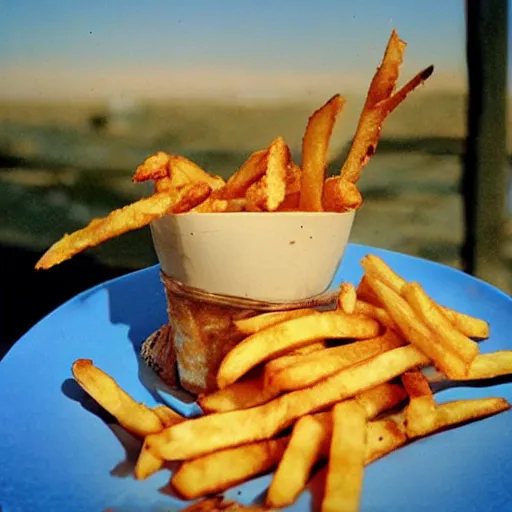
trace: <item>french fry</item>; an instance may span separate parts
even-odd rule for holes
[[[351,147],[340,172],[341,177],[348,181],[357,182],[363,169],[375,152],[379,139],[383,124],[388,115],[403,101],[408,94],[427,79],[433,73],[433,65],[418,74],[401,89],[393,95],[399,74],[399,69],[402,62],[406,44],[398,38],[397,32],[393,31],[390,38],[382,61],[371,82]]]
[[[481,339],[485,339],[489,337],[489,324],[483,320],[463,314],[441,305],[439,305],[443,312],[452,323],[461,333],[470,338]],[[361,263],[367,274],[371,274],[396,292],[401,293],[402,287],[406,284],[405,280],[391,269],[382,259],[375,255],[369,254],[362,258]],[[374,303],[375,294],[370,291],[368,296],[368,276],[366,275],[362,279],[358,288],[358,297],[369,302]],[[366,298],[360,295],[360,293],[366,294]]]
[[[303,173],[301,167],[297,166],[291,160],[286,170],[286,198],[297,194],[300,196],[301,188],[302,175]]]
[[[227,181],[224,187],[218,191],[217,199],[230,199],[243,198],[247,189],[264,175],[267,167],[268,149],[264,149],[255,152],[249,156],[247,160]]]
[[[510,409],[510,404],[504,398],[484,398],[480,399],[463,400],[444,403],[436,407],[433,421],[426,425],[423,430],[416,430],[413,432],[408,432],[408,437],[413,438],[432,434],[440,430],[448,428],[455,425],[497,414]]]
[[[356,184],[349,181],[338,176],[334,176],[327,179],[324,184],[322,200],[323,208],[325,211],[332,212],[345,212],[351,210],[357,209],[362,205],[363,197]]]
[[[169,173],[168,167],[169,161],[169,156],[167,153],[160,151],[148,157],[138,166],[132,179],[133,182],[142,182],[150,180],[156,180],[168,177]]]
[[[340,289],[337,300],[337,309],[347,314],[351,314],[355,312],[356,301],[357,299],[355,287],[351,283],[345,282],[340,286]]]
[[[169,154],[168,166],[170,177],[175,173],[185,176],[191,184],[205,183],[209,186],[211,190],[216,190],[222,188],[225,184],[224,180],[219,176],[209,174],[196,164],[190,160],[182,156],[174,154]]]
[[[296,192],[298,193],[287,194],[284,199],[275,211],[278,212],[282,212],[299,211],[300,193]]]
[[[346,101],[339,95],[335,95],[330,99],[309,118],[302,145],[302,176],[299,208],[303,211],[322,211],[322,197],[327,159],[328,146],[337,117]]]
[[[136,402],[132,397],[119,387],[114,379],[95,366],[91,360],[79,359],[72,364],[72,373],[78,383],[91,397],[109,413],[116,418],[120,425],[130,432],[142,437],[154,433],[160,432],[164,427],[157,413],[143,404]]]
[[[231,484],[231,480],[235,474],[237,481],[245,481],[276,466],[282,458],[278,451],[269,453],[269,440],[265,440],[225,450],[196,458],[185,463],[186,470],[180,478],[181,485],[186,488],[193,487],[196,496],[201,496],[209,492],[213,488],[221,489]],[[403,399],[404,393],[402,387],[387,383],[379,386],[380,391],[376,392],[372,389],[361,393],[356,398],[360,404],[365,403],[364,409],[371,419],[387,409],[396,405]],[[400,443],[400,437],[397,441],[397,434],[390,428],[393,422],[389,421],[383,426],[380,421],[371,422],[372,426],[369,430],[369,443],[366,456],[368,461],[374,460],[394,447],[398,447]],[[318,440],[318,445],[322,444],[323,456],[327,457],[332,423],[329,412],[316,414],[312,417],[324,430],[325,442]],[[247,462],[246,453],[246,447],[250,447],[249,451],[252,464],[245,463],[235,468],[229,468],[226,473],[218,468],[224,469],[220,462],[227,459],[236,460],[242,456]],[[296,467],[296,472],[301,468],[307,475],[303,478],[308,479],[309,472],[304,464]],[[198,474],[207,475],[204,479],[197,477]],[[217,458],[215,453],[222,453],[221,459]],[[275,455],[275,461],[271,458],[270,463],[268,458]],[[186,482],[190,479],[191,483]]]
[[[365,271],[366,275],[377,278],[394,291],[401,294],[402,288],[408,282],[395,272],[378,256],[371,254],[367,254],[361,259],[360,263]],[[368,277],[366,280],[366,285],[368,285]]]
[[[245,196],[247,200],[247,211],[275,211],[283,201],[286,195],[286,176],[287,170],[290,160],[290,151],[281,136],[279,137],[268,147],[267,165],[265,173],[261,178],[250,186],[247,190]]]
[[[362,300],[358,299],[355,304],[354,313],[372,318],[376,320],[381,324],[387,328],[392,330],[396,330],[397,328],[395,323],[389,314],[385,309],[375,305],[369,303]]]
[[[512,351],[499,351],[492,353],[480,354],[476,356],[471,365],[467,377],[469,379],[488,379],[500,376],[512,374]]]
[[[435,413],[436,405],[428,382],[421,372],[417,370],[406,372],[401,376],[402,383],[409,397],[409,403],[405,411],[406,412],[405,419],[406,433],[408,437],[415,437],[418,433],[429,429],[435,420]]]
[[[412,282],[405,284],[402,288],[401,293],[424,323],[428,327],[438,335],[439,342],[458,356],[466,365],[470,365],[475,358],[479,351],[478,344],[462,334],[454,326],[448,319],[434,301],[426,294],[419,283]]]
[[[404,340],[391,331],[386,331],[383,335],[359,342],[355,342],[340,346],[326,349],[320,352],[297,357],[295,364],[290,364],[284,367],[277,367],[272,360],[264,367],[264,380],[269,388],[278,391],[290,391],[307,387],[347,367],[365,360],[387,351],[405,345]]]
[[[322,512],[358,512],[359,504],[362,491],[364,472],[364,463],[366,447],[366,417],[364,411],[357,403],[350,401],[345,401],[334,406],[332,415],[333,421],[333,429],[324,496],[321,508]]]
[[[234,199],[217,199],[211,196],[190,211],[193,213],[216,213],[239,212],[244,211],[246,205],[246,201],[244,198]]]
[[[317,310],[307,308],[293,310],[272,312],[259,314],[255,316],[234,321],[234,323],[239,332],[249,335],[267,328],[271,326],[291,319],[300,317],[315,313]]]
[[[163,427],[168,427],[186,420],[183,416],[171,409],[165,405],[160,405],[153,408],[153,410],[159,418],[162,423]]]
[[[36,269],[47,269],[64,261],[84,250],[95,246],[111,238],[147,225],[152,221],[169,213],[181,213],[189,210],[207,198],[211,190],[209,186],[204,183],[199,183],[185,186],[171,193],[163,192],[141,199],[122,208],[111,212],[105,217],[101,219],[93,219],[86,227],[65,236],[51,246],[43,255],[36,264]]]
[[[340,401],[354,396],[361,392],[389,381],[410,369],[429,364],[429,359],[414,347],[409,345],[383,353],[343,370],[319,382],[311,387],[285,394],[263,405],[248,409],[215,414],[189,420],[165,429],[146,438],[146,443],[151,451],[165,460],[186,460],[221,449],[270,438],[292,424],[300,417],[313,412],[323,410]]]
[[[404,401],[407,395],[403,387],[397,384],[386,382],[366,390],[356,395],[354,398],[363,409],[368,419],[372,419],[376,417],[382,412],[392,408]]]
[[[237,410],[246,409],[267,403],[279,395],[279,391],[274,390],[264,384],[263,376],[238,381],[222,389],[206,395],[202,395],[198,397],[198,404],[205,413],[226,412]]]
[[[288,436],[244,445],[237,448],[218,451],[197,459],[183,463],[171,478],[171,484],[185,499],[192,499],[214,493],[220,492],[247,479],[269,471],[275,467],[281,458],[289,441]]]
[[[399,294],[382,282],[369,275],[368,283],[392,318],[403,335],[407,340],[417,347],[431,359],[439,370],[446,374],[449,378],[456,379],[466,376],[468,369],[467,365],[455,354],[441,345],[436,335],[429,330],[421,321],[406,301]]]
[[[365,273],[362,277],[358,285],[357,290],[357,295],[358,299],[367,303],[371,305],[380,306],[380,302],[378,297],[374,293],[368,284],[368,277]]]
[[[275,362],[281,360],[281,365],[285,364],[282,360],[286,361],[285,358],[312,354],[312,353],[316,353],[326,348],[325,340],[317,340],[317,341],[302,347],[293,350],[286,355],[275,359],[271,361]]]
[[[281,508],[292,504],[304,488],[314,465],[320,457],[325,431],[324,426],[312,416],[306,415],[299,419],[293,429],[289,443],[275,472],[266,497],[266,506]]]
[[[198,404],[205,413],[221,412],[225,412],[258,406],[268,402],[280,394],[280,390],[275,390],[265,384],[263,375],[252,378],[240,380],[221,390],[219,390],[207,395],[202,395],[198,397]],[[272,360],[271,363],[280,363],[281,368],[291,364],[296,361],[296,358],[300,358],[302,354],[307,355],[325,349],[325,342],[316,342],[296,350],[292,353],[298,355],[285,356]]]
[[[305,361],[304,356],[308,356],[314,353],[318,355],[319,352],[326,349],[325,340],[317,341],[313,343],[289,352],[283,356],[277,357],[267,362],[264,367],[264,373],[275,373],[285,368],[296,364],[300,364]]]
[[[406,444],[407,438],[403,421],[392,419],[381,419],[372,421],[367,424],[367,436],[365,460],[365,464],[369,464],[379,459]]]
[[[138,457],[134,470],[134,475],[137,480],[144,480],[153,474],[159,471],[164,465],[164,460],[154,454],[143,445]]]
[[[284,352],[306,345],[315,340],[327,338],[346,338],[363,339],[375,336],[379,333],[379,324],[371,319],[346,315],[336,311],[328,311],[289,320],[270,327],[246,338],[229,352],[222,361],[217,374],[217,385],[221,389],[234,382],[251,369],[260,363]]]
[[[311,474],[312,469],[320,460],[328,457],[331,442],[332,430],[332,417],[330,411],[309,416],[308,426],[303,426],[299,432],[297,426],[307,417],[302,417],[295,426],[288,446],[275,473],[267,495],[266,505],[277,507],[292,504],[303,489]],[[368,421],[367,439],[365,455],[365,464],[369,464],[405,444],[407,440],[403,417],[396,420],[388,419]],[[368,420],[401,402],[405,395],[404,389],[399,386],[386,383],[374,389],[367,390],[356,397],[357,402],[364,410]],[[310,425],[314,422],[315,426]]]

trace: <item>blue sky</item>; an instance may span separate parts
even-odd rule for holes
[[[134,94],[165,94],[165,89],[172,95],[170,84],[176,84],[176,93],[183,93],[211,89],[220,93],[247,86],[250,90],[278,88],[292,90],[295,81],[302,80],[312,88],[317,84],[327,85],[331,79],[345,77],[349,88],[368,81],[381,56],[393,26],[408,44],[404,72],[415,71],[431,63],[436,65],[439,84],[448,84],[464,78],[464,0],[259,0],[138,0],[0,0],[0,61],[3,77],[0,96],[69,94],[96,95],[109,94],[119,86]]]

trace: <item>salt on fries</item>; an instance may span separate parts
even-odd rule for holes
[[[185,157],[160,151],[150,156],[137,168],[133,178],[134,182],[154,181],[154,194],[112,212],[104,218],[92,220],[88,226],[64,237],[51,246],[36,264],[36,269],[47,269],[68,259],[80,252],[126,232],[140,228],[165,215],[183,213],[276,212],[302,211],[321,212],[344,212],[358,209],[364,200],[356,184],[364,167],[375,152],[384,121],[402,102],[409,93],[427,80],[433,71],[432,65],[422,71],[395,93],[395,88],[406,45],[393,30],[383,60],[371,83],[350,150],[339,175],[326,178],[329,145],[335,123],[345,101],[338,93],[310,116],[302,142],[301,166],[293,162],[289,147],[282,137],[277,137],[268,147],[252,153],[244,164],[225,182],[221,177],[210,174]]]

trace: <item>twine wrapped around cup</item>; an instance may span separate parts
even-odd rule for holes
[[[335,306],[338,289],[330,290],[314,297],[302,300],[283,302],[269,302],[240,297],[210,293],[203,290],[185,285],[161,272],[161,279],[165,289],[170,328],[163,335],[150,337],[143,345],[142,355],[144,360],[159,373],[162,378],[173,376],[174,369],[166,368],[166,365],[174,365],[176,361],[177,373],[181,387],[193,394],[209,393],[217,389],[216,376],[220,364],[227,353],[245,337],[233,325],[234,321],[264,312],[289,310],[303,308],[329,308]]]

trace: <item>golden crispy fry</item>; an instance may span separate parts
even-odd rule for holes
[[[356,290],[358,299],[367,303],[371,305],[380,306],[380,302],[378,297],[374,293],[368,284],[368,277],[365,273],[361,279]]]
[[[376,320],[382,325],[389,329],[394,330],[398,330],[395,323],[389,314],[385,309],[375,305],[369,303],[359,299],[356,301],[354,313],[359,315],[363,315]]]
[[[421,372],[416,370],[404,373],[401,377],[402,383],[409,397],[409,403],[406,409],[405,422],[407,437],[415,437],[417,432],[428,430],[435,420],[435,410],[436,406],[433,395],[427,380]]]
[[[470,367],[467,377],[469,379],[484,379],[493,378],[499,376],[508,375],[512,374],[512,351],[499,351],[492,353],[480,354],[476,356]]]
[[[286,195],[283,201],[275,211],[280,212],[299,211],[299,207],[300,193],[296,192],[298,193],[294,193]]]
[[[470,338],[485,339],[489,337],[489,324],[483,320],[466,315],[450,309],[444,306],[439,305],[445,315],[450,321],[461,333]],[[371,274],[376,277],[397,293],[401,293],[402,287],[407,283],[404,279],[393,271],[382,259],[375,255],[369,254],[362,258],[361,263],[367,274]],[[377,300],[374,293],[368,289],[368,277],[366,274],[361,281],[358,288],[358,297],[368,302],[373,303]],[[361,293],[366,296],[362,297]]]
[[[176,412],[165,405],[160,405],[153,408],[153,410],[157,415],[162,423],[164,427],[168,427],[186,420],[186,418]]]
[[[327,349],[305,356],[298,356],[295,363],[283,367],[275,364],[271,360],[264,368],[264,378],[268,387],[276,391],[288,391],[305,388],[347,367],[375,356],[381,353],[401,346],[405,344],[404,340],[391,331],[386,331],[382,336]]]
[[[297,422],[287,448],[275,474],[267,495],[267,504],[277,506],[278,500],[283,506],[293,503],[303,489],[311,474],[312,469],[321,459],[328,458],[332,434],[332,417],[330,412],[307,416],[316,423],[316,427],[304,428],[298,439],[294,439],[297,427],[304,417]],[[367,425],[367,440],[365,454],[365,464],[369,464],[405,444],[407,440],[403,423],[404,419],[400,417],[395,420],[387,419],[369,421]],[[395,406],[401,399],[393,403],[374,403],[370,409],[373,415],[367,415],[367,419],[370,419],[389,407]],[[297,450],[293,450],[293,445],[300,445]],[[310,437],[306,437],[306,430],[310,431]],[[285,469],[293,467],[293,472]],[[362,397],[368,392],[363,392]],[[271,488],[275,488],[271,494]]]
[[[399,38],[396,30],[393,30],[387,45],[382,62],[375,74],[370,85],[365,104],[365,108],[370,108],[381,101],[390,97],[395,90],[397,81],[399,76],[399,68],[402,63],[404,54],[406,47],[406,43]]]
[[[510,409],[510,405],[504,398],[482,398],[484,399],[462,400],[445,403],[437,406],[435,410],[433,421],[426,425],[424,430],[417,430],[413,432],[407,432],[410,438],[429,435],[440,430],[462,423],[493,415]]]
[[[189,210],[207,198],[210,192],[210,187],[203,183],[201,184],[189,185],[171,193],[164,192],[141,199],[120,209],[112,211],[106,218],[92,220],[88,226],[65,236],[50,247],[36,264],[35,269],[47,269],[68,259],[85,249],[93,247],[111,238],[147,225],[152,221],[169,213],[181,213]]]
[[[132,180],[134,182],[141,182],[151,180],[156,180],[168,177],[169,173],[168,166],[170,158],[168,154],[160,151],[146,158],[142,164],[138,166]]]
[[[173,172],[172,177],[166,177],[157,179],[154,184],[155,192],[158,193],[168,191],[166,192],[171,192],[181,187],[191,183],[189,179],[183,173]]]
[[[375,336],[379,333],[379,324],[373,320],[363,317],[349,316],[336,311],[328,311],[289,320],[270,327],[246,338],[232,349],[224,358],[219,368],[217,376],[217,384],[220,389],[232,384],[253,367],[275,355],[306,345],[312,341],[327,338],[346,338],[363,339]]]
[[[286,394],[258,407],[216,414],[189,420],[147,437],[146,442],[152,452],[167,460],[183,460],[192,458],[221,449],[270,438],[294,423],[296,419],[307,414],[327,408],[337,402],[354,396],[363,391],[384,383],[400,375],[406,371],[429,363],[428,358],[412,346],[405,346],[384,353],[353,366],[347,368],[319,382],[313,386]]]
[[[324,183],[323,194],[322,198],[323,210],[331,212],[344,212],[357,209],[363,204],[363,197],[356,184],[349,181],[339,176],[327,178]]]
[[[134,399],[118,386],[115,380],[98,368],[94,366],[92,360],[80,359],[73,362],[72,371],[74,377],[81,387],[101,406],[118,420],[119,424],[129,431],[141,437],[161,431],[164,427],[158,415],[151,409],[141,403],[137,403]]]
[[[160,470],[164,465],[164,460],[158,456],[154,454],[144,445],[143,446],[137,460],[134,471],[134,475],[137,480],[142,480],[146,479],[153,474]]]
[[[305,316],[309,314],[313,314],[317,311],[309,308],[302,308],[293,310],[264,313],[251,317],[234,321],[235,326],[241,333],[249,335],[262,330],[266,328],[290,319]]]
[[[399,39],[395,31],[393,31],[382,62],[371,83],[350,150],[340,172],[342,178],[353,183],[357,182],[363,169],[374,154],[378,144],[383,124],[388,115],[402,102],[408,94],[429,78],[433,71],[432,65],[419,73],[397,92],[392,96],[395,87],[403,57],[403,53],[405,49],[405,43]]]
[[[368,419],[372,419],[382,412],[392,408],[406,399],[407,394],[403,387],[397,384],[386,382],[366,390],[358,394],[354,398],[363,409],[365,412]]]
[[[264,367],[264,373],[277,373],[285,368],[296,364],[300,364],[305,361],[304,357],[314,353],[317,353],[326,349],[325,340],[321,341],[318,341],[306,346],[291,351],[283,356],[277,357],[267,362]]]
[[[242,198],[238,199],[218,199],[211,196],[202,203],[197,206],[190,211],[196,213],[216,213],[239,212],[244,211],[246,204],[246,199]]]
[[[405,433],[405,428],[403,424],[403,418],[400,422],[393,419],[383,419],[372,421],[367,424],[367,438],[365,460],[365,464],[369,464],[404,445],[407,441],[407,437]]]
[[[286,171],[286,196],[288,197],[292,195],[298,194],[300,195],[301,190],[302,172],[302,168],[290,161]]]
[[[251,185],[247,190],[245,196],[247,200],[247,211],[275,211],[283,201],[286,195],[286,178],[287,170],[290,160],[290,151],[281,136],[274,140],[268,148],[267,167],[265,173],[259,180]]]
[[[362,490],[364,473],[364,463],[366,447],[366,417],[364,411],[356,402],[346,401],[335,405],[332,413],[333,429],[324,496],[321,508],[322,512],[358,512]]]
[[[174,489],[187,499],[191,499],[223,491],[247,479],[266,472],[275,467],[281,458],[289,441],[287,437],[244,445],[237,448],[219,451],[184,463],[172,477],[171,482]]]
[[[219,459],[215,456],[217,452],[186,462],[187,476],[182,477],[182,482],[192,478],[194,488],[197,495],[201,495],[207,492],[211,488],[223,488],[232,483],[226,483],[235,476],[239,482],[247,480],[259,473],[267,471],[277,464],[283,454],[268,452],[269,440],[263,440],[252,444],[228,449],[222,451],[222,460],[235,459],[241,456],[246,457],[245,453],[250,453],[251,464],[246,464],[231,469],[226,473],[218,470],[225,467],[219,464]],[[378,392],[372,389],[364,392],[357,396],[358,403],[363,404],[369,419],[398,404],[403,399],[404,391],[397,385],[387,383],[380,386]],[[368,434],[369,443],[366,456],[368,462],[373,460],[402,444],[399,440],[406,437],[402,434],[397,441],[397,433],[390,427],[395,424],[391,421],[384,422],[377,421],[372,423]],[[324,457],[328,455],[328,448],[331,431],[331,424],[330,413],[320,413],[313,416],[323,429],[325,440],[317,440],[322,447]],[[194,479],[199,472],[203,475],[209,475],[205,485],[201,483],[200,478]],[[307,474],[303,478],[308,479],[309,472],[301,461],[300,466]],[[275,455],[275,462],[268,458]],[[270,442],[271,449],[274,441]],[[395,401],[390,401],[393,396]],[[397,393],[399,387],[402,390]],[[246,452],[246,446],[250,448]]]
[[[371,140],[375,138],[378,143],[379,133],[374,134],[369,125],[369,116],[372,110],[378,103],[387,99],[393,94],[399,75],[399,69],[403,61],[403,55],[407,44],[399,38],[397,32],[393,30],[387,45],[381,64],[374,75],[369,87],[366,100],[362,110],[354,139],[348,156],[342,168],[341,175],[354,182],[358,180],[361,170],[375,151],[374,146],[369,152],[368,147],[365,143],[367,139]]]
[[[170,178],[172,178],[173,174],[177,173],[186,177],[190,183],[205,183],[214,191],[223,187],[225,184],[224,180],[220,177],[215,175],[209,174],[196,164],[190,160],[180,155],[170,154],[168,165]]]
[[[337,300],[337,309],[347,314],[354,314],[357,297],[355,287],[351,283],[345,282],[341,285]]]
[[[489,324],[484,320],[467,315],[450,309],[444,306],[440,306],[444,314],[455,327],[464,335],[470,338],[482,340],[489,338]]]
[[[325,431],[323,425],[312,416],[306,415],[299,419],[293,429],[290,440],[269,487],[266,498],[266,505],[270,507],[282,508],[292,504],[297,498],[307,483],[313,467],[320,457]]]
[[[438,369],[453,379],[462,378],[467,374],[468,366],[456,355],[441,344],[436,334],[429,330],[421,321],[406,301],[397,293],[381,281],[370,276],[368,282],[372,289],[377,295],[385,308],[393,319],[406,340],[416,346],[431,359]]]
[[[267,403],[274,398],[278,396],[279,392],[272,389],[264,384],[263,376],[238,381],[222,389],[207,395],[202,395],[198,397],[198,404],[205,413],[224,412],[246,409]]]
[[[284,364],[282,360],[287,357],[292,357],[306,355],[311,354],[315,352],[318,352],[326,348],[325,340],[318,340],[318,341],[302,347],[295,349],[288,353],[290,355],[283,356],[279,358],[274,359],[273,362],[281,360],[281,364]]]
[[[230,177],[223,188],[218,191],[218,199],[230,199],[243,198],[248,188],[262,177],[265,173],[267,166],[268,149],[257,151],[250,155],[246,162]]]
[[[303,211],[322,211],[322,198],[329,143],[337,117],[346,101],[339,95],[335,95],[309,118],[302,145],[302,176],[299,208]]]
[[[407,301],[428,327],[438,334],[440,342],[453,352],[469,366],[479,352],[478,344],[462,334],[448,319],[434,301],[426,294],[421,286],[417,283],[412,282],[407,284],[402,287],[401,294]]]
[[[366,284],[368,287],[368,276],[376,277],[390,288],[396,292],[401,294],[402,287],[406,285],[407,281],[400,276],[395,272],[378,256],[371,254],[367,254],[360,261],[361,265],[366,273]],[[370,288],[376,297],[374,292],[370,287]]]

